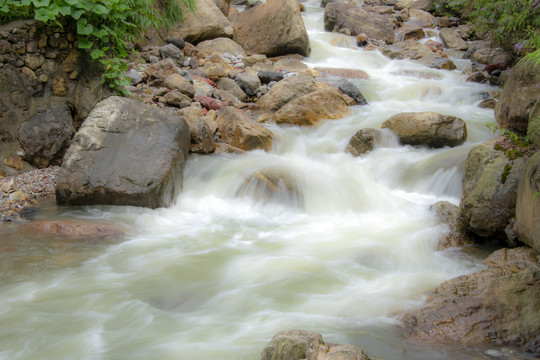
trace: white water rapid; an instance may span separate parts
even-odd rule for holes
[[[311,39],[312,55],[305,60],[309,66],[360,69],[368,73],[370,79],[354,81],[366,97],[370,105],[352,107],[352,114],[344,119],[327,121],[313,128],[268,125],[279,137],[272,152],[253,151],[245,155],[226,154],[190,157],[185,172],[184,189],[173,208],[151,210],[132,207],[92,207],[51,210],[40,213],[40,218],[86,219],[119,223],[129,229],[126,237],[119,242],[100,244],[69,244],[57,239],[36,239],[13,230],[1,234],[19,246],[13,252],[0,252],[0,359],[12,360],[111,359],[209,360],[258,359],[264,346],[277,331],[293,328],[312,330],[324,335],[326,341],[358,345],[372,356],[387,360],[410,359],[478,359],[475,351],[449,347],[430,348],[407,343],[399,329],[399,313],[423,304],[425,293],[445,280],[481,269],[481,260],[458,250],[436,251],[437,244],[444,231],[428,208],[432,204],[445,199],[458,205],[464,161],[471,146],[492,137],[485,123],[494,121],[492,111],[476,107],[489,86],[465,82],[466,76],[458,71],[433,70],[410,61],[392,61],[378,53],[359,50],[348,37],[323,31],[323,11],[317,0],[306,3],[305,22]],[[465,145],[455,148],[432,149],[399,145],[389,137],[386,145],[356,159],[343,151],[351,137],[359,128],[378,127],[392,115],[406,111],[431,111],[458,116],[467,122],[469,136]],[[276,196],[262,197],[249,177],[261,171],[281,174],[288,182]]]

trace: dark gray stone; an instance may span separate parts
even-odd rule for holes
[[[239,73],[235,78],[236,83],[240,86],[245,93],[250,96],[255,96],[259,87],[262,86],[258,76],[254,76],[250,74],[246,73]]]
[[[339,90],[343,93],[351,97],[355,102],[355,104],[360,105],[368,105],[367,101],[358,88],[350,82],[348,81],[343,81],[339,86]]]
[[[31,164],[38,167],[45,167],[53,165],[59,165],[63,155],[69,145],[71,139],[75,132],[71,115],[70,110],[66,103],[60,102],[54,102],[38,109],[38,113],[24,122],[19,130],[19,141],[26,154],[25,160]]]
[[[113,96],[97,104],[74,137],[71,145],[66,154],[57,178],[56,196],[58,204],[77,205],[106,204],[143,206],[153,208],[168,206],[173,203],[182,187],[183,169],[187,158],[190,141],[190,134],[188,126],[184,118],[176,113],[166,109],[159,109],[132,99]]]
[[[173,44],[168,44],[166,45],[161,47],[159,50],[160,55],[162,59],[164,59],[169,58],[173,60],[177,66],[182,66],[185,58],[184,54],[181,49],[180,49],[176,46]]]
[[[285,75],[281,72],[277,71],[259,71],[257,74],[260,80],[263,84],[268,84],[273,81],[277,82],[283,79]]]
[[[179,38],[169,38],[165,41],[169,44],[172,44],[176,46],[178,49],[183,50],[185,46],[185,43],[183,39]]]

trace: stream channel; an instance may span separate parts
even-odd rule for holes
[[[309,0],[303,17],[311,39],[312,55],[304,61],[308,66],[359,69],[369,73],[368,80],[353,80],[370,104],[352,107],[350,117],[323,122],[315,127],[267,125],[278,135],[272,152],[252,151],[247,154],[190,155],[184,174],[184,188],[173,207],[154,210],[132,207],[99,206],[64,209],[51,204],[36,215],[37,219],[80,219],[121,224],[128,229],[127,236],[113,242],[68,242],[63,239],[19,231],[17,225],[5,225],[3,230],[4,246],[13,245],[13,251],[0,252],[0,359],[58,360],[63,359],[189,359],[206,360],[259,359],[262,349],[277,331],[294,328],[321,332],[327,342],[356,344],[371,356],[387,360],[416,359],[489,359],[484,349],[407,342],[398,315],[425,302],[425,294],[445,280],[482,269],[481,256],[460,249],[437,251],[437,244],[445,230],[429,210],[431,204],[444,200],[459,204],[464,163],[471,147],[494,136],[484,124],[494,121],[493,110],[476,107],[486,93],[498,88],[468,82],[460,71],[435,70],[407,60],[390,60],[377,52],[358,49],[352,37],[325,32],[319,0]],[[468,141],[456,148],[432,149],[400,145],[390,135],[384,145],[356,159],[344,151],[349,140],[359,128],[377,128],[392,115],[409,111],[432,111],[464,118],[468,127]],[[248,179],[259,172],[281,174],[289,183],[272,196],[262,196]],[[456,60],[458,67],[467,66],[466,60]]]

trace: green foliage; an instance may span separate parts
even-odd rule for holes
[[[123,93],[128,80],[122,75],[127,69],[127,65],[121,60],[128,55],[128,43],[139,39],[144,30],[170,24],[183,18],[181,4],[185,4],[188,9],[193,10],[195,6],[195,0],[0,0],[0,22],[24,18],[32,18],[50,25],[54,24],[61,27],[68,25],[76,29],[78,36],[79,49],[88,49],[92,58],[105,65],[105,71],[102,80],[118,92]],[[163,16],[158,10],[163,8]]]
[[[466,9],[470,9],[469,19],[474,23],[476,29],[481,32],[490,33],[495,41],[507,48],[512,47],[515,52],[519,55],[525,55],[537,64],[540,64],[540,0],[434,0],[434,6],[435,10],[438,14],[461,17]]]

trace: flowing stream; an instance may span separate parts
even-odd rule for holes
[[[68,209],[52,205],[38,214],[38,218],[82,219],[118,223],[129,229],[127,235],[119,241],[100,243],[70,243],[58,238],[23,232],[17,226],[3,226],[0,260],[0,359],[176,359],[258,359],[264,346],[277,331],[293,328],[312,330],[323,334],[326,341],[358,345],[372,356],[387,360],[410,359],[482,359],[482,351],[460,347],[413,344],[406,341],[399,325],[399,314],[423,304],[425,293],[447,279],[483,268],[479,257],[460,250],[437,251],[437,243],[446,229],[438,224],[428,206],[442,200],[459,203],[464,162],[470,147],[491,137],[485,122],[494,122],[493,111],[476,107],[491,87],[467,82],[461,72],[430,69],[413,62],[389,60],[377,52],[358,50],[350,37],[323,31],[323,11],[316,0],[306,3],[305,22],[311,39],[312,55],[305,61],[309,66],[360,69],[369,73],[369,80],[354,80],[369,102],[368,106],[354,106],[349,117],[324,122],[313,128],[268,125],[278,137],[272,152],[254,151],[244,155],[191,156],[185,170],[184,189],[173,208],[152,210],[133,207],[100,206]],[[468,140],[462,147],[437,149],[401,146],[389,133],[384,145],[357,159],[343,151],[352,135],[361,128],[379,126],[392,115],[406,111],[434,111],[464,118],[468,127]],[[259,174],[277,174],[283,178],[276,192],[268,192],[253,176]]]

